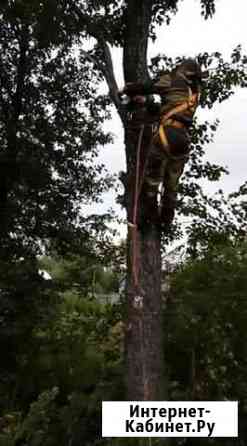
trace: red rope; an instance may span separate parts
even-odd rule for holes
[[[137,222],[138,206],[140,187],[140,168],[141,146],[143,137],[144,129],[144,125],[142,125],[139,132],[137,148],[136,163],[135,189],[134,193],[133,214],[133,222],[130,226],[132,230],[132,274],[134,285],[137,289],[139,286],[139,270],[137,250],[138,243],[137,242]]]
[[[141,150],[141,146],[144,130],[144,125],[142,125],[140,129],[138,140],[137,150],[136,161],[136,172],[135,191],[134,198],[133,217],[133,224],[136,225],[137,221],[138,203],[140,186],[139,188],[140,174],[140,160]]]

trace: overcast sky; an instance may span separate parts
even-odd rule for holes
[[[195,56],[199,53],[206,51],[210,52],[217,51],[221,52],[228,59],[232,51],[240,43],[247,55],[247,27],[246,23],[247,13],[247,0],[241,0],[216,0],[216,13],[213,19],[204,20],[200,15],[200,0],[183,0],[179,5],[179,12],[173,17],[169,26],[163,25],[158,32],[158,38],[154,44],[150,43],[148,52],[149,58],[163,52],[168,56],[174,57],[179,56]],[[226,176],[222,181],[209,186],[205,185],[205,190],[209,193],[220,188],[227,192],[235,190],[246,180],[247,152],[247,90],[239,90],[232,98],[221,104],[217,104],[212,110],[199,112],[200,119],[204,118],[213,121],[216,117],[220,119],[220,125],[213,143],[208,146],[206,157],[209,161],[218,163],[228,167],[231,175]],[[122,139],[123,133],[118,117],[114,116],[113,120],[106,126],[116,135],[115,144],[101,150],[100,160],[104,162],[109,171],[115,173],[125,169],[125,159]],[[113,193],[109,193],[104,196],[104,205],[95,207],[94,211],[105,212],[111,205],[118,214],[124,215],[115,203],[115,197]],[[122,55],[120,50],[113,50],[113,56],[116,74],[119,84],[123,87],[122,66]]]

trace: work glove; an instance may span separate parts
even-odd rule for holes
[[[143,105],[146,103],[146,99],[145,96],[141,95],[136,95],[134,92],[134,88],[132,88],[130,87],[136,85],[133,83],[127,83],[124,87],[123,89],[119,90],[118,95],[123,104],[128,104],[131,102],[137,105]]]

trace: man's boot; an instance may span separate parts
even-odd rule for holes
[[[140,198],[140,202],[141,212],[140,211],[141,220],[140,224],[158,224],[159,222],[159,216],[157,200],[157,192],[156,188],[154,189],[151,188],[146,185],[144,185],[142,193]]]
[[[174,218],[176,206],[176,194],[175,192],[171,193],[171,192],[166,194],[166,191],[162,199],[160,211],[160,223],[162,227],[165,231],[167,228],[168,230],[171,225]]]

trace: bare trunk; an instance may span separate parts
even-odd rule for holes
[[[128,264],[129,268],[128,275],[127,297],[128,303],[128,317],[126,341],[127,378],[128,398],[132,400],[156,400],[163,399],[162,382],[162,352],[161,311],[161,292],[160,288],[161,276],[160,241],[159,235],[154,227],[150,227],[144,232],[137,231],[137,242],[139,270],[139,291],[133,282],[132,265],[133,256],[131,242],[131,235],[129,235],[129,256],[130,256]]]
[[[161,317],[161,246],[160,233],[157,226],[144,223],[136,228],[129,226],[128,241],[128,267],[127,290],[127,312],[126,335],[127,391],[129,400],[159,400],[164,398],[162,378],[163,363]],[[139,132],[138,127],[134,132],[126,132],[126,142],[129,178],[127,186],[127,205],[128,221],[132,223],[133,219],[134,194],[136,175],[135,169],[136,165],[136,148]],[[150,144],[150,129],[143,137],[144,149]],[[138,208],[140,214],[144,205],[139,199]]]
[[[147,67],[147,61],[146,59],[149,29],[151,18],[152,2],[149,0],[129,0],[127,3],[128,5],[126,13],[126,28],[125,33],[124,56],[124,76],[126,81],[131,82],[135,82],[138,80],[147,80],[149,77]]]
[[[127,311],[126,332],[127,395],[129,400],[158,400],[164,398],[162,379],[163,375],[163,366],[161,316],[161,271],[160,234],[158,228],[153,225],[144,225],[136,229],[129,226],[128,241]],[[147,66],[147,51],[148,37],[152,14],[152,0],[127,0],[127,5],[125,21],[126,25],[124,43],[124,74],[126,82],[146,81],[149,77]],[[138,138],[140,127],[129,128],[125,121],[125,138],[127,167],[126,202],[128,221],[133,223],[134,191],[135,187],[137,154]],[[141,164],[142,172],[145,154],[150,143],[150,127],[144,131]],[[144,204],[139,200],[138,209],[142,211]],[[143,122],[140,115],[138,119],[140,126]]]

